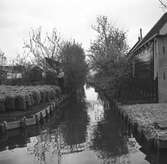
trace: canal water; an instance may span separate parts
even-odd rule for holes
[[[160,156],[160,153],[153,153],[149,150],[144,150],[127,130],[126,126],[114,112],[109,107],[107,102],[100,99],[98,93],[95,92],[94,88],[85,88],[85,96],[81,99],[71,98],[63,107],[64,112],[59,120],[57,119],[55,115],[41,127],[30,127],[25,130],[17,130],[8,132],[5,136],[0,136],[0,164],[160,164],[167,163],[165,155]]]

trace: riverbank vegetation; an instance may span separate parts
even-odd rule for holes
[[[0,112],[6,112],[19,111],[23,111],[30,110],[32,106],[37,106],[37,105],[49,102],[53,100],[59,96],[61,92],[59,87],[51,85],[33,86],[13,86],[1,85],[0,88]]]
[[[95,75],[91,79],[91,83],[92,83],[98,88],[106,92],[107,95],[112,98],[119,99],[123,93],[123,90],[128,87],[129,81],[130,70],[128,58],[126,55],[127,54],[128,46],[126,40],[126,33],[118,28],[114,26],[109,22],[108,18],[104,16],[99,16],[101,17],[97,17],[97,22],[95,26],[93,26],[93,31],[94,29],[97,34],[97,36],[95,40],[91,43],[89,59],[89,65],[91,69],[95,72]]]
[[[149,138],[155,138],[158,136],[160,137],[164,135],[164,139],[166,137],[164,129],[166,129],[166,120],[167,114],[166,107],[167,109],[167,104],[160,104],[157,103],[153,104],[145,104],[127,105],[123,105],[119,107],[125,118],[127,116],[133,126],[136,122],[138,126],[139,126],[141,130],[143,130],[145,135]]]

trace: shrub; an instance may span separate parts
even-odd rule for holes
[[[20,95],[16,96],[15,102],[16,110],[25,111],[26,109],[26,99],[24,95]]]
[[[43,102],[48,102],[48,93],[47,89],[43,89],[45,90],[42,90],[43,96],[42,100],[43,98]]]
[[[53,88],[55,91],[56,92],[56,96],[61,94],[61,90],[60,87],[54,86]]]
[[[31,107],[33,105],[31,100],[31,96],[29,95],[25,95],[25,99],[27,108]]]
[[[0,112],[3,111],[10,111],[21,110],[25,110],[32,106],[42,103],[48,102],[56,98],[59,93],[60,95],[60,88],[56,86],[50,86],[46,85],[40,86],[11,86],[1,85],[0,88]]]
[[[33,101],[34,99],[34,105],[38,105],[40,103],[41,99],[40,92],[39,92],[35,90],[36,91],[32,91]]]
[[[44,90],[40,90],[41,99],[41,103],[44,103],[46,98],[45,91]]]
[[[30,98],[30,99],[32,106],[35,105],[34,98],[33,99],[33,94],[31,93],[29,94]]]
[[[15,106],[15,96],[13,95],[9,95],[11,96],[7,96],[5,100],[5,107],[6,111],[14,111],[16,109]]]
[[[5,112],[5,97],[1,97],[0,100],[0,112]]]
[[[34,90],[32,93],[32,96],[34,104],[35,105],[39,104],[37,102],[37,94]]]
[[[55,98],[56,94],[55,90],[53,89],[51,89],[50,92],[50,99],[53,100]]]
[[[36,90],[35,90],[37,98],[36,102],[37,100],[37,104],[40,104],[41,102],[41,96],[40,91]]]

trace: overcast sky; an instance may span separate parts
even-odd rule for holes
[[[94,31],[91,29],[91,25],[94,24],[98,15],[104,15],[109,17],[113,23],[119,27],[127,32],[127,36],[129,45],[132,46],[137,40],[140,26],[143,30],[143,35],[145,35],[150,29],[158,20],[164,12],[160,7],[158,0],[0,0],[0,49],[5,52],[6,56],[11,59],[15,57],[17,54],[22,52],[23,42],[26,39],[31,28],[35,28],[41,26],[43,27],[44,31],[51,31],[54,27],[60,32],[65,39],[75,39],[82,44],[86,51],[89,47],[90,41],[94,39],[95,35]]]

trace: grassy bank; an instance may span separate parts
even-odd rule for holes
[[[55,86],[46,85],[36,86],[13,86],[1,85],[0,88],[0,110],[1,114],[3,112],[22,111],[26,111],[30,109],[34,106],[38,105],[42,103],[46,103],[49,102],[57,97],[60,93],[61,92],[59,87]]]
[[[167,104],[138,104],[134,105],[125,105],[119,106],[119,108],[123,116],[127,118],[132,125],[137,124],[139,130],[140,129],[148,139],[153,139],[157,138],[158,135],[159,139],[163,139],[165,137],[167,140],[166,130],[164,129],[167,129]]]

